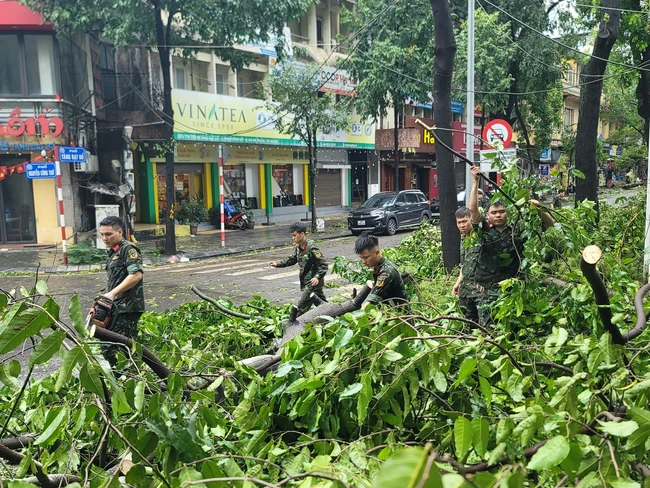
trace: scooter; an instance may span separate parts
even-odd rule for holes
[[[228,200],[224,200],[224,206],[225,216],[224,221],[226,226],[239,228],[241,230],[246,230],[248,225],[248,219],[244,211],[238,211],[234,205]]]

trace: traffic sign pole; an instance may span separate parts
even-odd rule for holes
[[[223,144],[220,144],[219,147],[219,158],[218,156],[220,195],[220,215],[221,237],[221,244],[222,248],[225,247],[225,223],[224,200],[224,191],[223,168]]]
[[[60,222],[62,237],[62,243],[63,261],[66,266],[68,264],[67,249],[67,243],[65,221],[64,207],[63,196],[61,172],[61,167],[60,165],[58,148],[55,148],[56,183],[57,187],[57,193],[59,206]]]

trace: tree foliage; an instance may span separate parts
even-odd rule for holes
[[[320,92],[321,80],[321,66],[317,64],[310,65],[288,62],[278,67],[267,77],[266,85],[274,101],[266,104],[266,108],[273,114],[275,127],[282,133],[298,138],[307,146],[309,157],[309,171],[310,205],[312,216],[312,232],[316,234],[316,212],[315,181],[318,173],[317,162],[318,138],[320,134],[345,130],[350,126],[349,111],[350,104],[344,101],[338,102],[333,94]]]

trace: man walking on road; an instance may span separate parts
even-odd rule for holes
[[[297,221],[290,226],[292,241],[296,246],[293,254],[280,262],[271,261],[268,266],[280,268],[291,266],[298,264],[300,269],[300,287],[302,294],[297,304],[293,305],[290,314],[289,321],[294,322],[298,316],[306,312],[317,301],[327,301],[323,291],[324,278],[328,270],[327,262],[314,242],[306,238],[306,225]]]
[[[408,300],[402,278],[400,273],[393,263],[383,257],[382,253],[379,247],[379,242],[377,237],[370,235],[362,235],[355,241],[355,251],[364,265],[373,269],[374,284],[370,294],[362,306],[363,310],[370,304],[378,304],[386,301],[390,301],[396,304],[407,302]]]
[[[119,217],[109,216],[100,222],[100,235],[108,250],[108,256],[106,265],[107,277],[107,292],[103,295],[115,302],[119,313],[107,329],[133,339],[138,336],[138,322],[144,310],[143,265],[140,250],[132,243],[123,238],[123,222]],[[117,363],[116,354],[119,346],[111,345],[101,345],[103,355],[113,368]]]

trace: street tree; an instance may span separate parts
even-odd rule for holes
[[[446,129],[450,129],[452,120],[451,111],[451,90],[456,44],[448,0],[431,0],[430,4],[434,23],[434,41],[433,52],[434,56],[433,79],[433,97],[434,117],[437,128],[442,129],[436,131],[436,148],[438,175],[440,181],[455,181],[454,156],[449,149],[452,145],[452,133]],[[441,185],[439,189],[440,195],[440,220],[443,251],[443,262],[446,270],[450,272],[460,260],[460,237],[456,229],[454,211],[456,204],[456,195],[455,188],[451,185]]]
[[[81,0],[72,2],[68,0],[23,0],[29,8],[43,15],[45,20],[53,23],[59,32],[72,32],[97,30],[118,47],[126,47],[132,44],[149,46],[159,54],[163,85],[163,110],[159,115],[163,124],[164,142],[160,145],[165,158],[166,197],[167,203],[165,253],[172,254],[176,253],[174,210],[174,164],[173,111],[171,93],[171,59],[174,54],[191,54],[197,45],[214,46],[233,46],[248,41],[268,41],[273,38],[280,39],[285,22],[301,15],[313,0],[280,0],[269,2],[258,0],[206,0],[201,2],[173,0]],[[234,69],[243,66],[249,58],[235,49],[220,49],[219,54],[222,59],[230,61]]]
[[[621,0],[603,0],[601,10],[599,15],[600,21],[597,34],[594,39],[593,44],[592,55],[580,74],[581,87],[580,106],[576,137],[576,168],[584,174],[584,178],[577,178],[576,183],[576,202],[587,200],[595,202],[598,210],[598,192],[597,141],[601,99],[603,84],[603,76],[607,67],[608,60],[618,36],[621,18]]]
[[[411,2],[396,2],[388,3],[384,0],[359,0],[353,12],[343,11],[342,22],[350,27],[352,37],[356,39],[356,49],[344,66],[359,80],[357,110],[363,115],[377,121],[386,116],[391,106],[394,113],[393,190],[399,191],[399,118],[406,100],[428,102],[433,87],[431,83],[433,40],[430,27],[432,23],[430,7],[426,0],[415,0]],[[442,186],[446,181],[440,180]],[[455,187],[453,180],[449,183]]]
[[[318,172],[317,165],[318,135],[345,129],[350,125],[349,116],[349,104],[344,101],[337,102],[333,94],[319,91],[322,84],[320,74],[322,67],[318,64],[303,64],[295,62],[286,62],[277,67],[266,79],[267,88],[274,101],[266,103],[266,109],[272,113],[275,126],[278,131],[298,139],[307,146],[309,165],[309,205],[311,212],[311,230],[315,235],[317,214],[316,209],[315,182]]]

